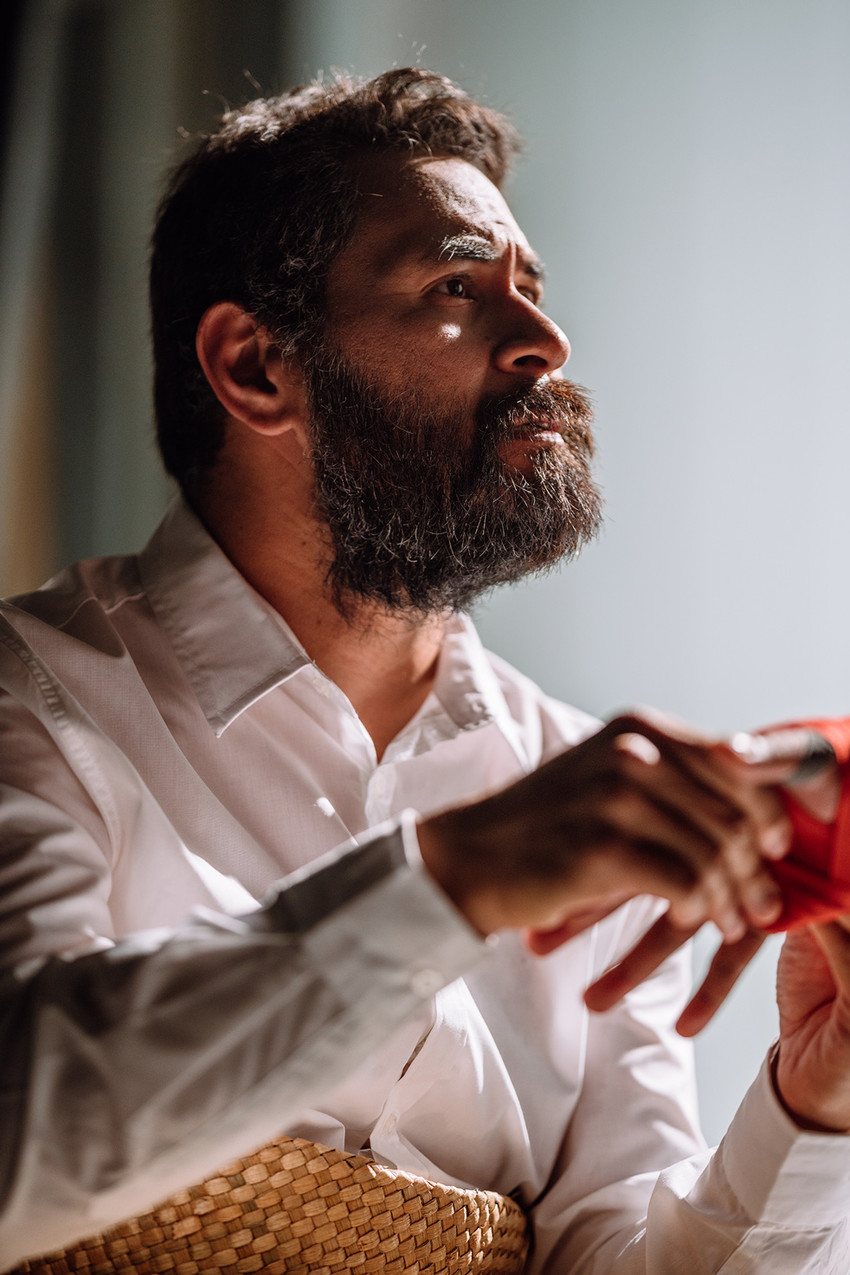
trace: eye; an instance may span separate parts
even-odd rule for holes
[[[518,286],[517,291],[530,302],[538,308],[542,308],[543,304],[543,295],[541,290],[534,286]]]
[[[442,281],[433,289],[440,294],[448,296],[454,299],[471,299],[472,295],[469,280],[461,276],[456,276]]]

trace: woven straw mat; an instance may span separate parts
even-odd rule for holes
[[[303,1272],[312,1275],[391,1273],[414,1275],[521,1275],[528,1250],[526,1218],[516,1203],[495,1193],[444,1186],[375,1164],[362,1156],[353,1156],[298,1139],[283,1139],[234,1163],[201,1184],[178,1193],[150,1213],[125,1222],[72,1248],[23,1263],[11,1274],[68,1275],[71,1271],[99,1275],[130,1271],[184,1275]]]

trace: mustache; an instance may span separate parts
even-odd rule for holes
[[[499,442],[525,430],[543,428],[561,433],[567,443],[583,456],[590,457],[594,455],[594,441],[592,431],[594,412],[591,398],[587,390],[576,383],[566,380],[551,380],[544,384],[536,383],[487,399],[480,405],[476,414],[476,423],[483,434],[489,437],[492,442]]]

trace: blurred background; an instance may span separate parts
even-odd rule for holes
[[[0,591],[31,589],[70,558],[133,549],[148,536],[169,496],[152,443],[145,281],[146,242],[162,173],[183,134],[211,127],[222,106],[281,89],[336,67],[364,74],[417,62],[445,73],[514,118],[526,140],[526,155],[507,194],[519,220],[548,265],[548,307],[572,341],[571,375],[593,390],[608,518],[600,540],[575,564],[487,600],[477,611],[486,640],[554,694],[601,715],[637,701],[659,704],[710,730],[725,730],[807,714],[850,712],[844,647],[850,623],[844,552],[850,535],[850,8],[843,0],[384,0],[6,0],[1,19],[3,186],[0,257]],[[777,945],[771,944],[697,1047],[707,1134],[719,1138],[775,1030],[772,981]]]

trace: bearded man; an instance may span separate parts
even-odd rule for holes
[[[686,997],[682,936],[711,919],[741,961],[783,906],[769,862],[788,851],[790,828],[778,795],[729,751],[648,719],[622,718],[601,730],[483,650],[463,609],[484,591],[571,555],[595,532],[600,505],[590,474],[590,410],[583,392],[560,378],[570,347],[541,307],[542,268],[498,191],[516,145],[511,126],[436,74],[401,69],[369,81],[318,84],[235,111],[176,170],[159,211],[151,271],[158,441],[182,494],[139,556],[81,564],[3,613],[1,670],[4,1031],[0,1256],[7,1264],[67,1243],[137,1211],[284,1131],[437,1179],[514,1194],[533,1219],[535,1272],[843,1272],[847,1235],[850,936],[833,935],[815,993],[800,976],[803,949],[785,965],[783,1036],[715,1156],[705,1152],[697,1127],[690,1057],[673,1027]],[[584,989],[624,956],[628,983],[650,974],[605,1015],[588,1014]]]

